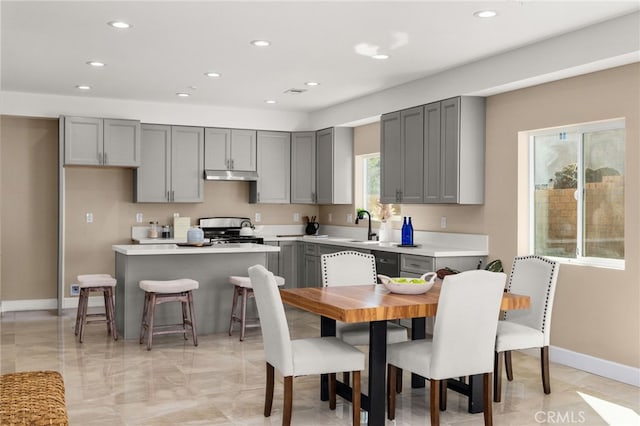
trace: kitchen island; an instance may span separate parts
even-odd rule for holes
[[[233,293],[233,288],[228,279],[231,275],[247,276],[247,268],[256,264],[266,265],[267,253],[280,251],[279,247],[247,243],[231,243],[202,247],[183,247],[172,244],[142,245],[114,245],[117,286],[116,287],[116,316],[118,333],[126,339],[139,338],[144,298],[144,293],[139,287],[139,280],[169,280],[183,278],[190,278],[199,282],[199,288],[194,291],[194,307],[197,331],[199,335],[228,331]],[[180,303],[157,305],[155,317],[158,324],[179,322],[181,317]]]

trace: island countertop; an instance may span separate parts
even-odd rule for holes
[[[131,245],[113,245],[112,248],[115,252],[130,256],[163,255],[202,254],[244,253],[256,253],[279,252],[280,248],[276,246],[248,243],[230,243],[228,244],[215,244],[210,246],[196,247],[198,246],[191,247],[179,246],[175,244]]]

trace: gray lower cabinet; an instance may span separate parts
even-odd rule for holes
[[[290,140],[291,136],[289,132],[273,132],[259,131],[257,134],[257,160],[258,180],[250,183],[250,203],[258,203],[290,204]]]
[[[81,117],[61,117],[61,124],[64,128],[64,165],[84,165],[122,167],[138,167],[141,162],[141,131],[140,122],[136,120],[127,120]]]
[[[285,288],[297,288],[301,279],[300,274],[299,261],[302,243],[295,241],[281,241],[279,242],[267,242],[264,244],[280,247],[280,252],[272,253],[267,253],[267,269],[277,275],[282,276],[285,280]]]
[[[320,130],[316,132],[316,186],[317,204],[351,204],[353,200],[352,182],[353,178],[353,129],[345,127],[337,127]]]
[[[142,128],[142,158],[141,165],[135,172],[134,202],[155,202],[164,203],[168,202],[187,203],[202,202],[203,198],[204,130],[198,127],[154,125],[144,124]]]
[[[217,128],[205,128],[205,169],[211,170],[257,171],[256,148],[256,130],[233,129]]]
[[[316,132],[296,132],[291,134],[291,204],[314,204],[316,201]]]
[[[422,106],[384,115],[381,119],[381,172],[382,176],[381,189],[381,202],[386,203],[401,203],[406,204],[423,202],[423,178],[424,168],[423,164],[424,150],[424,108]]]
[[[457,97],[426,105],[424,125],[425,145],[424,203],[480,204],[484,204],[484,169],[485,147],[485,99],[481,97]]]

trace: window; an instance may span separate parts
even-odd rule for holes
[[[616,120],[530,133],[530,204],[531,208],[530,237],[531,253],[564,259],[568,262],[618,268],[624,268],[624,179],[625,135],[624,120]]]
[[[400,206],[395,204],[380,204],[380,153],[374,153],[356,156],[356,183],[357,187],[356,192],[356,208],[361,208],[370,212],[373,220],[391,219],[395,216],[399,216],[400,212]]]

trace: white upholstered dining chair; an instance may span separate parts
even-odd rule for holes
[[[513,380],[513,375],[511,359],[511,351],[532,348],[541,348],[541,371],[544,394],[550,394],[549,361],[549,349],[551,317],[555,291],[559,268],[559,263],[540,256],[533,255],[515,258],[512,267],[506,291],[530,296],[530,308],[525,310],[509,311],[505,312],[503,320],[499,322],[497,331],[494,364],[494,402],[501,402],[502,365],[503,359],[508,380]]]
[[[264,416],[268,418],[271,414],[274,386],[274,369],[278,369],[284,377],[284,401],[282,425],[290,425],[292,413],[293,376],[329,374],[330,409],[336,409],[336,372],[353,372],[352,420],[354,425],[360,425],[360,404],[361,386],[360,373],[365,367],[365,356],[361,351],[335,337],[322,337],[291,340],[283,304],[274,275],[261,265],[255,265],[248,269],[260,318],[266,362],[266,384]]]
[[[403,368],[430,380],[430,407],[431,425],[438,425],[441,393],[446,390],[442,385],[447,378],[483,374],[483,406],[485,425],[492,425],[491,377],[497,325],[506,277],[505,273],[498,273],[481,270],[474,270],[446,276],[442,284],[435,321],[432,340],[415,340],[389,345],[387,349],[388,377],[388,390],[395,388],[397,369]],[[395,392],[388,391],[388,418],[392,421],[395,417]]]
[[[360,285],[370,285],[377,284],[377,275],[374,255],[353,251],[342,251],[336,253],[321,255],[321,262],[322,282],[324,287],[331,286]],[[369,345],[369,323],[347,323],[336,321],[336,336],[347,343],[354,345]],[[399,324],[388,322],[387,327],[387,343],[394,343],[408,340],[407,329]]]

